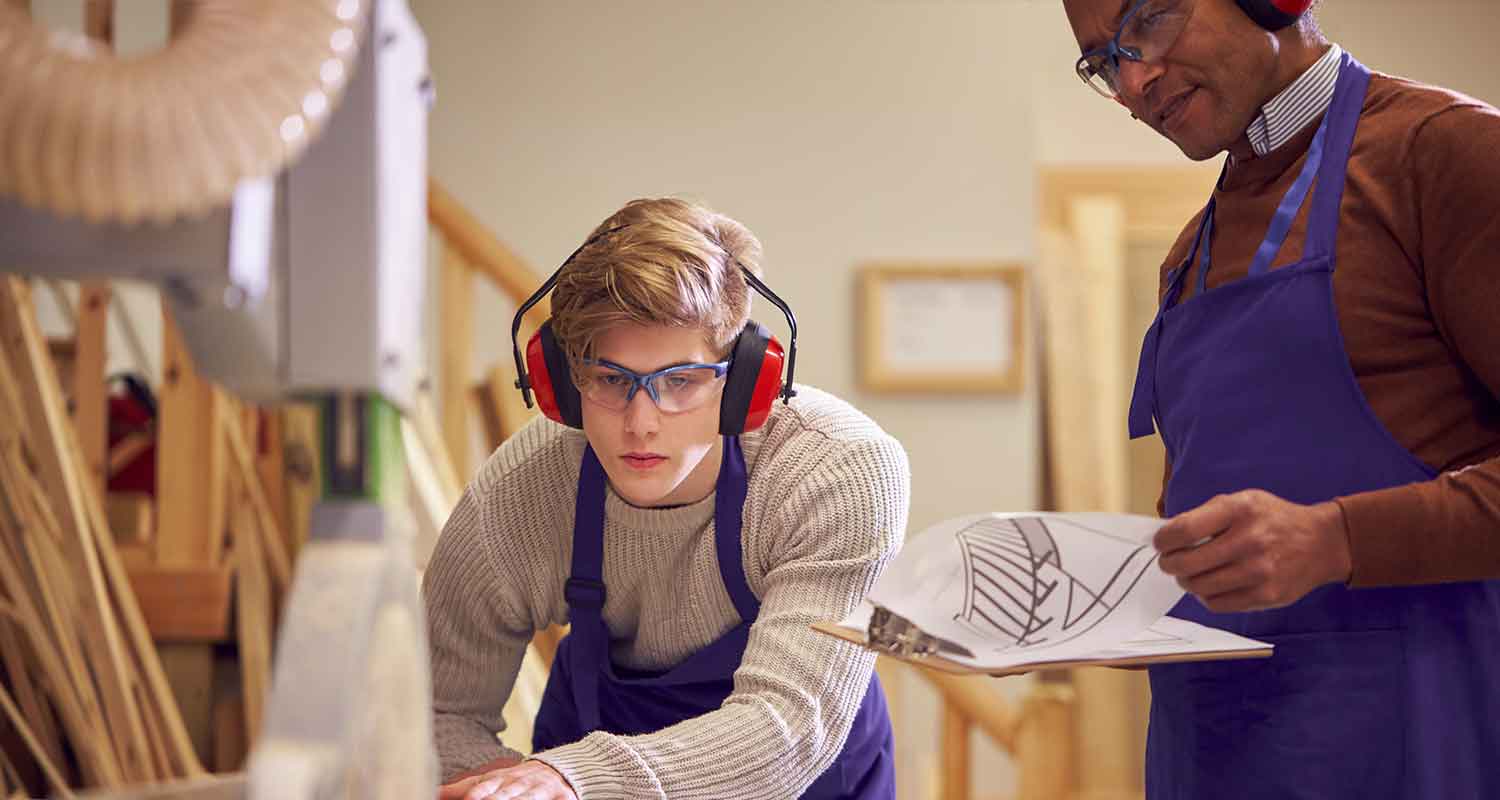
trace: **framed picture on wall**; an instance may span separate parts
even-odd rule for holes
[[[873,392],[941,394],[946,393],[1019,393],[1023,386],[1025,269],[1018,264],[961,265],[921,264],[872,264],[858,269],[856,316],[856,343],[860,388]]]

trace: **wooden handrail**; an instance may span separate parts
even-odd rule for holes
[[[988,687],[988,679],[960,676],[928,669],[922,669],[917,671],[937,690],[945,703],[951,706],[1005,751],[1014,753],[1020,721],[1017,714]]]
[[[955,675],[927,669],[913,670],[938,692],[942,703],[940,797],[944,800],[968,800],[971,796],[969,730],[976,727],[1014,760],[1018,773],[1018,797],[1028,800],[1065,800],[1073,792],[1072,689],[1063,685],[1041,684],[1033,687],[1017,709],[995,693],[983,677]]]
[[[452,249],[475,271],[489,278],[505,295],[518,304],[530,296],[541,283],[541,279],[512,251],[435,179],[430,177],[428,183],[428,216],[430,224],[440,232],[447,246]],[[545,298],[532,310],[544,318],[549,312],[549,302]]]

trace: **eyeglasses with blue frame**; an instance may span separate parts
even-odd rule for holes
[[[1106,45],[1084,53],[1075,64],[1075,71],[1084,82],[1104,97],[1114,99],[1120,96],[1121,60],[1143,63],[1155,62],[1171,51],[1192,13],[1187,0],[1138,0],[1125,14],[1116,33]]]
[[[714,397],[728,370],[730,362],[678,364],[648,373],[639,373],[611,361],[599,359],[584,359],[581,363],[590,370],[578,378],[580,393],[593,402],[611,411],[621,411],[628,407],[637,392],[643,389],[661,411],[667,413],[681,413],[701,407]]]

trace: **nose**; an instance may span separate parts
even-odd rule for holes
[[[660,416],[660,411],[646,390],[638,389],[626,408],[624,416],[626,433],[642,437],[648,437],[653,435],[659,430]]]
[[[1145,97],[1152,83],[1164,73],[1165,67],[1160,63],[1120,59],[1118,81],[1119,99],[1129,108],[1138,113],[1146,109],[1147,104]]]

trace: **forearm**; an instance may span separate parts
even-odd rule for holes
[[[1340,498],[1338,502],[1343,511],[1353,563],[1351,585],[1359,587],[1410,585],[1500,578],[1500,457],[1428,481]]]
[[[525,758],[522,754],[502,745],[493,733],[479,723],[451,714],[436,714],[434,720],[434,736],[440,762],[441,783],[447,784],[463,778],[519,762]]]
[[[444,778],[514,753],[501,745],[495,735],[504,729],[503,709],[519,671],[531,631],[528,618],[507,595],[507,586],[517,584],[515,580],[502,580],[487,550],[473,493],[467,493],[445,526],[424,579],[431,657],[435,739]]]

